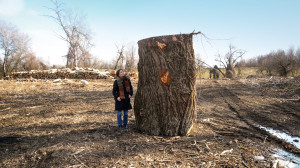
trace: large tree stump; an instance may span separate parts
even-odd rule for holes
[[[195,58],[192,38],[194,34],[184,34],[164,36],[154,37],[138,41],[139,51],[139,61],[138,65],[139,77],[137,92],[135,97],[134,106],[134,110],[137,128],[142,131],[152,135],[164,135],[169,136],[186,135],[192,127],[195,116],[195,100],[196,92],[195,90],[196,74]]]

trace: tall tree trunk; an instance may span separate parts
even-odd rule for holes
[[[233,63],[233,59],[231,55],[228,60],[228,64],[226,68],[226,77],[229,78],[233,78],[235,75],[235,71]]]
[[[195,112],[195,100],[196,92],[195,88],[196,78],[196,65],[192,39],[193,33],[189,34],[184,34],[164,36],[154,37],[138,41],[139,49],[139,61],[138,66],[139,76],[138,87],[134,103],[134,111],[136,119],[137,128],[142,131],[154,135],[164,135],[168,136],[187,135],[191,128],[196,115]]]
[[[11,53],[10,50],[5,50],[4,58],[3,63],[3,77],[6,77],[7,75],[7,66],[8,58]]]
[[[3,68],[3,77],[6,77],[6,64],[4,60],[3,66],[2,70]]]

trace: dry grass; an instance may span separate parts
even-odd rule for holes
[[[259,69],[256,67],[243,67],[241,68],[236,68],[236,76],[243,79],[247,78],[249,76],[262,76],[264,75],[259,73]],[[197,76],[201,78],[205,78],[206,79],[210,77],[209,72],[210,68],[204,68],[206,69],[201,69],[201,71],[197,73]],[[294,74],[290,74],[290,76],[300,76],[300,67]],[[226,73],[224,68],[220,68],[222,72]],[[223,78],[223,76],[224,75],[220,74],[220,78]]]
[[[129,129],[120,131],[116,126],[116,114],[114,110],[114,100],[111,93],[113,80],[89,80],[89,85],[82,85],[80,80],[72,80],[55,83],[51,80],[34,82],[22,81],[1,81],[0,86],[1,101],[0,106],[0,167],[125,167],[243,167],[244,163],[247,167],[260,167],[269,166],[271,162],[268,147],[272,146],[269,140],[263,143],[265,136],[254,130],[237,117],[236,112],[231,110],[228,106],[228,102],[232,101],[232,97],[238,97],[245,101],[241,104],[236,102],[231,105],[242,105],[248,104],[257,111],[261,111],[260,106],[250,104],[255,100],[262,105],[262,100],[274,101],[269,98],[260,98],[260,94],[244,88],[255,81],[247,80],[243,83],[239,81],[229,80],[207,80],[197,81],[197,90],[198,94],[196,109],[198,115],[190,135],[181,137],[168,137],[152,136],[140,133],[135,128],[133,111],[129,111]],[[263,155],[266,162],[256,162],[252,156]],[[137,80],[132,80],[135,94],[137,86]],[[248,89],[256,89],[251,84]],[[240,90],[235,95],[234,89]]]

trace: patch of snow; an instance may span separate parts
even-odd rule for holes
[[[299,144],[300,138],[298,137],[293,137],[285,133],[278,130],[275,130],[271,128],[267,128],[262,126],[259,126],[259,128],[264,130],[277,137],[278,138],[283,140],[293,145],[299,149],[300,149],[300,142]]]
[[[56,73],[57,71],[57,69],[51,69],[50,72],[52,73]]]
[[[52,82],[55,83],[61,82],[61,79],[56,79]]]
[[[89,84],[88,81],[84,80],[81,80],[81,83],[84,85],[88,85]]]
[[[275,154],[272,155],[273,159],[274,157],[273,166],[275,168],[277,168],[277,166],[282,166],[286,168],[299,168],[300,166],[300,158],[299,158],[292,154],[279,149],[274,149]]]

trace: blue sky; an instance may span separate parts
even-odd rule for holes
[[[85,22],[92,32],[94,47],[91,53],[101,60],[108,62],[116,57],[116,45],[125,45],[129,47],[133,45],[137,48],[137,41],[148,37],[192,32],[193,30],[200,31],[210,38],[208,42],[199,35],[194,38],[194,46],[195,54],[210,65],[214,65],[215,55],[219,54],[224,55],[228,50],[229,43],[230,44],[247,51],[243,58],[247,59],[262,55],[278,49],[282,49],[286,50],[293,46],[296,50],[300,45],[300,0],[180,0],[60,0],[66,9],[74,10],[86,16]],[[52,20],[42,15],[52,14],[46,7],[53,7],[50,0],[0,0],[0,19],[17,26],[21,32],[28,34],[32,40],[32,48],[35,54],[51,64],[65,64],[61,56],[66,54],[68,48],[65,42],[58,38],[57,34],[62,33],[58,25]]]

